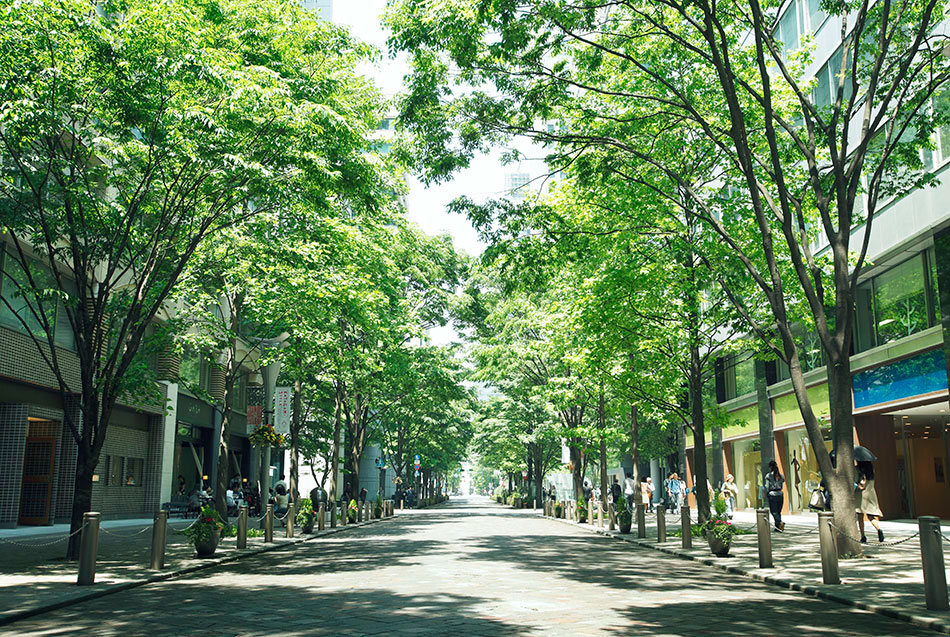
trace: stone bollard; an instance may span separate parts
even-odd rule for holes
[[[335,502],[329,502],[329,510],[328,515],[330,523],[330,528],[336,528],[337,524],[336,513],[336,507]]]
[[[537,509],[536,504],[536,499],[532,499],[532,510],[536,510]]]
[[[83,524],[80,536],[80,548],[77,584],[81,586],[94,584],[95,578],[100,512],[88,512],[83,514]]]
[[[595,505],[595,499],[591,498],[588,505],[588,520],[590,525],[593,526],[596,524]]]
[[[833,519],[833,512],[821,511],[818,513],[819,523],[819,532],[820,550],[823,584],[841,584],[838,566],[838,557],[836,544],[835,531],[831,526]]]
[[[358,504],[356,514],[357,512],[356,518],[356,522],[358,523],[362,522],[363,511],[363,507]]]
[[[292,502],[288,504],[288,509],[284,518],[286,529],[285,538],[294,538],[295,510],[295,504]]]
[[[612,531],[616,529],[616,511],[614,503],[608,503],[608,520],[609,518],[608,528]]]
[[[687,506],[681,506],[681,537],[682,541],[681,545],[683,549],[692,549],[692,540],[691,517],[690,508]]]
[[[657,542],[662,543],[666,541],[666,532],[665,509],[664,505],[657,505],[656,509],[657,521]]]
[[[918,520],[923,574],[926,604],[926,609],[942,611],[950,610],[950,602],[948,594],[945,565],[940,527],[940,518],[933,516],[920,516]]]
[[[369,521],[373,519],[374,508],[371,502],[367,501],[365,504],[365,509],[364,520]]]
[[[758,546],[759,568],[773,568],[773,562],[771,540],[771,534],[768,516],[769,516],[769,509],[765,508],[756,509],[756,523]]]
[[[598,528],[603,529],[604,527],[604,510],[601,503],[598,500],[597,505]]]
[[[268,504],[266,506],[264,524],[264,543],[273,543],[274,504]]]
[[[246,549],[247,543],[248,515],[248,508],[246,504],[240,506],[238,515],[237,534],[237,540],[236,544],[237,549]]]
[[[326,516],[326,505],[324,502],[320,502],[318,506],[318,531],[322,531],[325,530]]]
[[[405,497],[400,500],[400,510],[404,510],[405,501]]]
[[[636,509],[637,535],[638,538],[646,538],[646,532],[645,511],[642,506],[637,506]]]
[[[151,542],[151,556],[149,569],[153,570],[161,570],[164,565],[168,512],[164,510],[160,510],[156,512],[154,519]]]

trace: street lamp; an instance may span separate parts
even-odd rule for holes
[[[271,362],[259,368],[263,378],[264,398],[264,403],[262,411],[264,425],[273,425],[274,410],[273,405],[277,380],[281,365],[280,361],[275,357]],[[260,481],[261,487],[260,494],[262,503],[266,502],[269,495],[271,475],[271,445],[266,445],[263,450]],[[274,353],[287,345],[286,340],[290,336],[288,332],[284,332],[274,339],[262,339],[259,344],[262,358]]]

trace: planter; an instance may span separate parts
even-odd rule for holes
[[[215,529],[212,534],[212,537],[208,540],[195,540],[194,543],[197,558],[205,558],[213,556],[220,539],[220,529]]]
[[[312,534],[313,532],[314,527],[314,523],[312,520],[309,524],[301,525],[301,532],[304,534]]]
[[[621,519],[619,526],[620,533],[625,534],[629,534],[631,530],[632,520],[622,521]]]
[[[707,538],[711,552],[718,557],[724,557],[728,556],[730,548],[730,544],[723,542],[708,532]]]

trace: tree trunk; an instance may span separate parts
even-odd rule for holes
[[[599,440],[600,485],[601,489],[601,502],[606,504],[609,490],[606,462],[607,462],[606,443],[606,421],[605,398],[602,391],[599,396],[598,409],[598,426],[600,431]]]
[[[339,486],[337,483],[341,433],[342,385],[340,382],[336,382],[336,392],[334,410],[334,419],[333,438],[331,448],[331,457],[329,499],[335,503],[340,497]]]
[[[83,515],[91,510],[92,483],[97,463],[88,453],[83,453],[81,446],[78,454],[72,505],[70,531],[71,535],[67,547],[66,560],[77,560],[79,556],[81,533],[77,532],[82,528],[83,520]]]
[[[710,515],[710,507],[706,461],[704,413],[702,396],[703,384],[701,359],[698,347],[694,345],[690,347],[690,373],[689,387],[694,448],[693,466],[694,488],[698,518],[700,522],[706,521]]]
[[[637,409],[637,405],[631,405],[630,412],[630,425],[631,455],[633,468],[632,471],[632,478],[638,490],[639,489],[640,479],[640,472],[639,470],[640,458],[638,446],[639,430]]]
[[[290,468],[289,487],[291,499],[295,502],[299,500],[299,441],[300,429],[302,425],[301,419],[302,413],[302,382],[299,378],[294,381],[293,407],[291,428],[290,463]],[[302,373],[300,370],[302,363],[298,356],[298,373]]]

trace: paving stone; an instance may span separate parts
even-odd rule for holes
[[[241,635],[403,634],[408,635],[646,635],[747,634],[830,635],[935,634],[906,623],[774,587],[603,536],[476,498],[426,510],[403,512],[394,521],[357,528],[284,550],[256,555],[188,575],[116,593],[1,627],[0,635]]]

